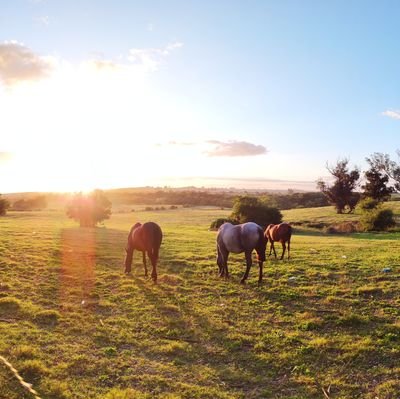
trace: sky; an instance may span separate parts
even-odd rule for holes
[[[366,170],[365,158],[375,152],[388,153],[395,161],[400,127],[400,41],[400,4],[396,1],[292,1],[278,0],[220,1],[26,0],[0,0],[0,193],[31,191],[77,191],[93,189],[144,186],[190,186],[316,190],[315,180],[329,176],[325,166],[347,156],[351,164]]]

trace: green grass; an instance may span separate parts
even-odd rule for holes
[[[117,213],[101,227],[80,229],[60,211],[11,213],[0,219],[0,354],[7,358],[45,399],[222,398],[281,398],[302,399],[324,398],[323,389],[333,398],[389,399],[398,397],[400,390],[400,297],[399,293],[400,233],[377,234],[327,235],[299,228],[292,239],[292,259],[287,261],[266,260],[263,286],[257,286],[258,271],[254,265],[246,286],[238,284],[244,270],[244,256],[233,255],[230,260],[231,277],[228,281],[217,278],[215,232],[207,230],[212,220],[229,214],[229,210],[205,208],[180,209],[167,211]],[[123,275],[124,249],[128,232],[133,222],[154,220],[162,226],[164,237],[158,271],[159,284],[145,278],[140,255],[136,253],[132,276]],[[0,398],[15,399],[34,397],[22,388],[7,368],[0,364]],[[284,211],[285,220],[337,219],[348,215],[335,215],[331,208]],[[382,271],[386,266],[392,269],[387,274]]]

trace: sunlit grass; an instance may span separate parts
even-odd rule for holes
[[[263,287],[257,285],[257,269],[253,266],[246,286],[238,284],[245,268],[243,255],[233,255],[230,259],[232,277],[227,281],[218,278],[215,256],[215,232],[207,230],[212,220],[229,214],[229,210],[180,208],[166,211],[117,213],[101,227],[81,229],[61,212],[39,212],[11,213],[0,220],[0,354],[5,355],[44,398],[56,399],[119,398],[321,398],[328,387],[332,398],[395,398],[398,393],[400,340],[400,300],[398,286],[400,259],[399,233],[379,234],[327,235],[299,229],[292,238],[292,259],[288,261],[267,260]],[[159,285],[145,279],[140,254],[135,255],[132,276],[123,275],[124,250],[129,229],[134,222],[152,220],[162,225],[164,236],[159,266]],[[0,365],[0,399],[31,398],[6,369]],[[285,220],[338,219],[331,207],[313,210],[284,211]]]

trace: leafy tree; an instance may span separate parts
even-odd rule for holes
[[[79,222],[81,227],[93,227],[98,223],[110,217],[111,213],[111,207],[112,205],[102,190],[95,190],[86,196],[81,193],[76,194],[67,205],[67,216]]]
[[[1,198],[0,197],[0,216],[4,216],[6,214],[8,207],[9,209],[10,204],[9,204],[8,200]],[[0,196],[1,197],[1,193]]]
[[[372,154],[370,158],[366,158],[367,162],[371,165],[371,167],[378,171],[383,172],[388,178],[393,180],[394,184],[393,191],[400,192],[400,165],[394,161],[391,160],[388,154],[381,153],[375,152],[377,153]],[[400,158],[400,152],[398,149],[397,154]]]
[[[378,201],[385,201],[389,199],[392,192],[394,192],[394,188],[388,186],[389,179],[389,175],[378,165],[368,158],[366,158],[367,162],[369,163],[370,167],[364,174],[366,179],[366,183],[361,187],[364,191],[363,193],[363,197],[369,197],[374,199]]]
[[[240,223],[250,222],[254,222],[265,228],[270,223],[276,224],[281,223],[282,219],[282,214],[278,209],[274,207],[270,207],[261,201],[259,198],[250,196],[241,196],[236,198],[230,218],[236,220]]]
[[[342,213],[346,210],[350,213],[353,211],[359,199],[359,194],[354,191],[357,186],[360,176],[360,172],[358,168],[354,168],[353,170],[349,170],[348,164],[349,160],[347,159],[337,160],[337,164],[333,167],[326,166],[329,172],[334,178],[332,186],[322,180],[317,181],[317,186],[320,190],[327,198],[330,203],[335,206],[337,213]]]

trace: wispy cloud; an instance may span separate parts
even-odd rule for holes
[[[48,26],[50,24],[50,20],[49,16],[45,15],[43,16],[39,16],[34,18],[35,23],[37,23],[39,25]]]
[[[400,119],[400,110],[387,110],[383,112],[382,111],[382,115],[387,116],[394,119]]]
[[[267,149],[262,145],[258,145],[243,141],[233,141],[223,142],[215,140],[210,140],[206,142],[214,146],[213,148],[205,152],[209,156],[214,157],[227,156],[225,157],[246,156],[252,156],[259,155],[267,153]]]
[[[41,57],[33,52],[32,50],[22,44],[15,41],[8,42],[0,43],[0,80],[7,86],[11,86],[22,81],[32,81],[40,79],[48,75],[52,67],[50,62],[45,57]]]
[[[145,48],[141,49],[133,48],[135,49],[130,49],[128,59],[131,63],[143,66],[147,71],[152,72],[156,71],[165,58],[169,56],[171,52],[182,47],[184,43],[180,42],[174,42],[168,44],[163,48]]]

